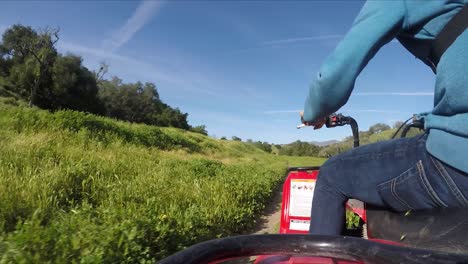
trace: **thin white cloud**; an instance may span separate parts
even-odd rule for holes
[[[125,23],[124,25],[113,33],[110,38],[104,41],[104,47],[113,51],[117,50],[119,48],[130,40],[131,40],[134,35],[149,22],[154,15],[160,10],[163,3],[163,1],[142,1],[131,16]]]
[[[105,50],[101,49],[97,49],[84,46],[77,44],[64,41],[59,41],[57,44],[58,49],[65,52],[69,52],[81,54],[86,54],[93,55],[97,57],[102,58],[114,59],[124,61],[134,61],[134,60],[128,57],[122,56],[112,52]]]
[[[227,53],[231,54],[247,53],[260,50],[271,47],[284,46],[303,42],[318,41],[335,40],[340,41],[344,36],[344,34],[330,34],[326,35],[321,35],[305,37],[293,38],[280,39],[276,40],[265,41],[258,44],[254,47],[245,48],[231,51]],[[394,39],[389,43],[399,43],[398,40]]]
[[[230,52],[231,53],[235,54],[240,53],[244,53],[254,51],[268,47],[270,47],[286,45],[304,42],[316,41],[335,40],[340,40],[346,35],[342,34],[327,34],[323,35],[311,36],[306,37],[290,38],[273,40],[261,42],[257,47],[253,47],[241,49]],[[400,42],[396,39],[393,40],[389,42],[391,43],[398,43]]]
[[[378,113],[397,114],[406,114],[410,112],[400,111],[389,110],[371,109],[347,109],[349,110],[345,110],[345,112],[364,113]],[[272,110],[270,111],[264,111],[263,114],[287,114],[292,113],[297,114],[304,110]]]
[[[432,96],[435,94],[432,92],[355,92],[357,93],[353,93],[353,95],[362,96]]]
[[[339,40],[341,39],[346,35],[342,34],[329,34],[325,35],[321,35],[304,37],[294,38],[289,38],[276,40],[266,41],[262,43],[261,42],[261,46],[267,46],[284,45],[297,43],[302,42],[306,42],[320,40],[332,40],[334,39]],[[399,43],[398,39],[394,39],[389,42],[391,43]]]
[[[280,39],[261,42],[254,47],[252,47],[236,50],[229,52],[230,53],[234,54],[243,53],[247,53],[252,51],[256,51],[267,48],[271,47],[280,46],[298,43],[303,42],[318,41],[333,40],[333,39],[337,40],[341,39],[345,35],[341,34],[328,34],[324,35],[310,36],[305,37],[293,38]]]
[[[174,93],[174,89],[180,90],[179,96],[187,97],[184,92],[220,97],[242,100],[244,104],[248,102],[244,100],[255,100],[257,106],[263,100],[267,100],[263,94],[258,93],[255,89],[244,83],[217,77],[223,75],[211,69],[206,69],[196,61],[196,65],[184,55],[185,60],[174,59],[173,55],[166,58],[160,57],[156,58],[159,64],[155,65],[145,61],[131,57],[123,56],[111,51],[84,46],[80,44],[63,41],[62,40],[57,43],[57,47],[60,52],[65,53],[70,52],[82,56],[86,62],[86,66],[91,68],[98,67],[99,62],[104,61],[110,65],[110,76],[115,75],[123,77],[130,76],[133,80],[148,81],[154,82],[158,84],[163,83],[167,83],[157,88],[159,89],[168,89],[167,93]],[[236,89],[232,89],[228,87],[236,87]]]
[[[143,72],[152,72],[152,75],[157,76],[158,79],[167,81],[175,83],[182,83],[181,79],[175,76],[163,72],[152,65],[148,63],[141,61],[128,57],[117,54],[113,52],[101,49],[96,49],[73,43],[63,41],[59,41],[57,45],[59,50],[63,52],[68,52],[75,53],[81,55],[90,55],[97,59],[102,60],[108,60],[115,61],[119,64],[127,65],[129,70],[134,70],[138,71],[143,70]]]
[[[263,114],[276,114],[291,113],[295,113],[297,114],[304,110],[272,110],[270,111],[264,111]]]
[[[348,109],[350,110],[346,110],[346,112],[361,113],[376,113],[393,114],[407,114],[411,112],[400,111],[390,110],[368,109]]]
[[[105,61],[110,64],[110,69],[124,69],[124,71],[140,80],[157,82],[164,81],[172,84],[176,84],[180,89],[209,95],[217,95],[216,91],[202,87],[203,85],[199,83],[197,76],[189,75],[185,72],[179,72],[169,71],[163,68],[155,66],[149,63],[132,58],[116,54],[116,53],[100,49],[92,48],[77,44],[63,41],[58,41],[57,46],[59,51],[64,53],[69,52],[80,55],[89,60],[91,58],[94,62]]]
[[[344,35],[340,34],[330,34],[326,35],[321,35],[305,37],[295,38],[291,38],[275,40],[267,41],[261,43],[261,46],[267,46],[280,45],[296,43],[301,42],[305,42],[317,40],[322,40],[339,39],[343,38]]]

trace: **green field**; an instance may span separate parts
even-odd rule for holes
[[[93,263],[121,263],[150,262],[160,259],[195,243],[209,239],[243,233],[250,229],[276,186],[284,180],[286,166],[319,165],[325,160],[319,158],[275,156],[243,142],[218,140],[198,134],[172,128],[161,128],[118,121],[78,112],[60,111],[54,113],[27,107],[13,99],[0,98],[0,263],[70,263],[74,262]]]

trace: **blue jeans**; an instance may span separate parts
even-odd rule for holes
[[[340,235],[344,228],[345,214],[345,202],[350,198],[358,199],[366,203],[395,210],[399,212],[410,210],[420,210],[443,207],[468,207],[468,174],[455,169],[443,163],[429,154],[426,150],[425,146],[427,134],[414,137],[398,139],[380,142],[363,146],[330,158],[320,169],[313,199],[311,217],[310,234]]]

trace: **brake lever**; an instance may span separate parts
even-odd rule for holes
[[[346,117],[345,117],[341,114],[332,114],[326,117],[326,119],[325,126],[328,128],[339,126],[343,126],[349,124],[349,122]],[[296,128],[299,129],[306,127],[308,125],[302,124],[298,125],[297,124]]]

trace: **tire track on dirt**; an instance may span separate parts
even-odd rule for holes
[[[274,234],[278,233],[278,230],[280,221],[281,211],[282,193],[282,189],[283,185],[281,184],[273,190],[273,194],[266,206],[261,215],[257,220],[256,224],[252,232],[254,234]]]

